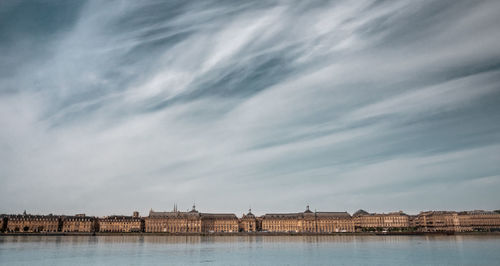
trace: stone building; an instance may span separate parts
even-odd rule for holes
[[[416,230],[417,228],[417,221],[418,215],[408,215],[409,219],[409,226],[410,230]]]
[[[256,217],[256,230],[258,231],[262,231],[262,224],[263,218],[261,217]]]
[[[221,232],[238,232],[238,218],[233,214],[201,213],[197,211],[193,204],[192,210],[187,212],[178,211],[176,205],[172,212],[155,212],[151,210],[148,217],[145,217],[145,232],[181,233]]]
[[[7,217],[8,218],[6,231],[11,232],[56,232],[60,231],[61,225],[61,220],[58,216],[50,215],[30,215],[25,213],[22,215],[11,215]]]
[[[321,233],[344,232],[355,232],[354,222],[351,216],[346,212],[315,212],[316,218],[316,231],[314,232]]]
[[[397,212],[376,214],[378,213],[369,213],[363,210],[359,210],[353,214],[354,223],[357,231],[369,231],[392,230],[396,229],[399,230],[407,230],[410,226],[410,217],[406,214],[401,211]]]
[[[145,232],[152,232],[175,233],[198,233],[202,232],[202,227],[201,214],[196,210],[194,204],[192,210],[188,212],[182,212],[178,211],[175,205],[173,211],[169,212],[155,212],[152,210],[150,211],[149,216],[144,218],[145,224]]]
[[[307,206],[305,211],[302,213],[298,213],[298,222],[297,226],[298,232],[316,232],[316,217],[315,212],[310,211],[309,206]]]
[[[458,213],[458,218],[460,227],[460,231],[500,231],[500,213],[490,211],[476,210],[474,211],[466,211]]]
[[[143,220],[139,217],[129,216],[122,216],[115,215],[102,218],[98,218],[98,228],[99,232],[143,232],[144,226]]]
[[[97,219],[94,217],[85,216],[85,214],[78,214],[74,216],[68,216],[62,217],[62,232],[95,232],[97,228]]]
[[[202,224],[201,222],[202,228],[202,232],[212,233],[213,232],[238,232],[238,219],[235,214],[215,213],[202,213],[201,216]]]
[[[346,212],[311,212],[308,205],[306,209],[303,213],[299,213],[266,214],[262,217],[262,231],[275,232],[298,232],[323,233],[346,232],[354,232],[354,222],[351,216]]]
[[[0,232],[4,232],[6,229],[7,223],[7,219],[6,215],[2,215],[4,214],[0,215]]]
[[[250,209],[248,213],[247,214],[243,214],[242,217],[239,222],[239,231],[244,232],[254,232],[258,230],[257,225],[257,219]]]
[[[420,212],[415,219],[414,224],[418,229],[418,231],[429,232],[460,232],[461,230],[459,217],[457,212],[451,211],[428,211],[424,212]]]
[[[262,231],[273,232],[299,232],[298,222],[299,218],[299,213],[273,213],[271,214],[265,214],[262,218]]]

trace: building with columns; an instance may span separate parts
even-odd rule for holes
[[[179,233],[198,233],[202,232],[201,218],[201,214],[197,210],[193,204],[192,210],[188,212],[182,212],[177,210],[177,206],[174,206],[173,211],[169,212],[156,212],[152,210],[149,212],[149,216],[144,218],[145,226],[145,232]]]
[[[354,222],[351,216],[346,212],[316,212],[316,231],[314,231],[318,233],[345,232],[355,232]]]
[[[97,219],[94,217],[85,216],[85,214],[78,214],[74,216],[65,216],[61,218],[62,220],[62,232],[93,232],[97,231],[98,223],[97,224]]]
[[[487,211],[479,210],[458,212],[454,211],[429,211],[421,212],[417,215],[407,215],[401,211],[389,213],[369,213],[363,210],[356,211],[352,216],[346,212],[331,212],[311,211],[308,205],[305,211],[296,213],[270,213],[257,217],[250,210],[239,219],[234,213],[201,213],[193,206],[190,211],[180,212],[175,205],[173,211],[167,212],[157,212],[150,210],[148,217],[140,217],[138,212],[134,212],[132,216],[122,216],[114,215],[101,218],[89,217],[84,214],[72,216],[38,215],[30,215],[25,212],[21,215],[0,215],[0,232],[9,233],[37,233],[70,232],[92,233],[97,232],[123,233],[132,232],[163,233],[225,233],[248,232],[313,233],[323,234],[362,231],[389,231],[438,232],[466,232],[473,231],[500,232],[500,211]]]
[[[142,218],[137,216],[131,216],[114,215],[98,219],[98,226],[99,232],[121,232],[125,233],[130,232],[143,232],[144,224]]]
[[[414,224],[418,231],[427,232],[461,232],[460,221],[457,212],[453,211],[425,211],[427,212],[422,212],[415,217]]]
[[[202,232],[212,233],[213,232],[222,232],[235,233],[239,231],[238,220],[235,214],[223,213],[201,213],[202,228]]]
[[[4,232],[6,230],[7,222],[8,221],[7,216],[2,214],[1,216],[0,214],[0,232]]]
[[[346,212],[312,212],[307,205],[305,212],[298,213],[283,213],[265,214],[262,218],[262,231],[275,232],[290,232],[319,233],[351,232],[354,232],[354,222],[351,216]]]
[[[61,224],[61,220],[59,216],[51,215],[32,215],[24,213],[23,215],[11,215],[7,217],[8,221],[7,222],[6,231],[9,232],[56,232],[60,231]]]
[[[369,213],[363,210],[359,210],[353,214],[354,223],[357,231],[367,231],[390,230],[403,230],[410,227],[410,217],[406,214],[401,211],[397,212],[385,213]]]
[[[241,219],[239,221],[239,231],[244,232],[254,232],[258,230],[257,225],[257,219],[253,213],[252,214],[251,209],[248,210],[250,211],[246,214],[243,214]]]
[[[458,217],[461,231],[500,231],[500,213],[491,211],[477,210],[473,211],[464,211],[458,213]]]
[[[182,212],[177,210],[177,206],[175,206],[172,212],[156,212],[151,210],[148,217],[145,217],[145,232],[179,233],[222,232],[238,232],[238,219],[235,214],[225,213],[201,213],[197,211],[193,204],[192,210],[187,212]]]

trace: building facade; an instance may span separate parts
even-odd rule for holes
[[[24,214],[22,215],[11,215],[7,217],[8,220],[6,230],[8,232],[56,232],[60,231],[61,225],[61,220],[58,216],[50,215],[34,215]]]
[[[299,221],[299,214],[295,213],[273,213],[271,214],[266,214],[261,217],[263,219],[261,220],[262,226],[262,231],[269,232],[299,232],[298,219]]]
[[[476,210],[474,211],[466,211],[458,213],[458,218],[460,226],[460,231],[500,231],[500,213],[490,211]]]
[[[410,226],[410,217],[406,214],[401,211],[397,212],[376,214],[378,213],[369,213],[363,210],[360,210],[353,214],[354,223],[357,231],[369,231],[392,230],[407,230]]]
[[[223,232],[234,233],[239,231],[238,219],[235,214],[213,213],[202,213],[201,216],[202,224],[201,222],[202,228],[202,232],[210,233],[217,232]]]
[[[199,213],[193,205],[192,211],[180,212],[175,205],[173,212],[155,212],[151,210],[148,217],[141,218],[137,211],[131,216],[110,216],[102,218],[88,217],[83,214],[72,216],[38,215],[23,214],[19,215],[0,215],[0,231],[8,233],[38,232],[42,233],[59,232],[83,232],[87,233],[100,232],[109,232],[124,233],[129,232],[186,233],[226,233],[247,232],[316,233],[324,234],[363,231],[395,231],[440,232],[500,231],[500,211],[485,211],[481,210],[457,212],[453,211],[429,211],[421,212],[417,215],[408,215],[402,212],[398,212],[377,214],[359,210],[351,216],[346,212],[323,212],[311,211],[308,205],[304,212],[292,213],[272,213],[257,217],[250,210],[239,219],[233,213]]]
[[[262,217],[262,231],[275,232],[288,232],[321,233],[350,232],[354,232],[354,222],[351,216],[346,212],[311,212],[308,205],[306,209],[303,213],[299,213],[266,214]]]
[[[321,233],[344,232],[354,232],[355,230],[354,222],[351,216],[346,212],[316,212],[316,230],[313,232]]]
[[[451,211],[428,211],[422,212],[415,218],[414,224],[418,231],[427,232],[458,232],[462,231],[460,225],[460,221],[457,212]]]
[[[68,216],[62,217],[62,232],[88,232],[86,233],[98,231],[97,230],[97,225],[98,227],[97,219],[94,217],[89,217],[82,214],[83,215]]]
[[[176,205],[172,212],[156,212],[151,210],[148,217],[145,217],[145,232],[178,233],[224,232],[238,232],[238,218],[233,214],[201,213],[197,211],[193,204],[192,210],[187,212],[178,211]]]
[[[202,232],[202,226],[201,215],[196,209],[194,204],[192,210],[188,212],[182,212],[178,211],[176,205],[173,211],[169,212],[155,212],[151,210],[148,217],[145,217],[145,232],[151,232],[174,233],[198,233]]]
[[[8,219],[7,219],[6,215],[0,215],[0,232],[2,232],[6,231],[6,228]]]
[[[98,232],[121,232],[125,233],[130,232],[143,232],[144,226],[143,220],[139,217],[129,216],[121,216],[115,215],[102,218],[98,218]]]
[[[248,213],[247,214],[243,214],[241,219],[239,221],[239,231],[242,232],[255,232],[258,230],[257,223],[257,219],[250,209]]]

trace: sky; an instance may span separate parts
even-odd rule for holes
[[[0,213],[67,214],[84,213],[91,215],[131,214],[135,209],[145,216],[149,210],[170,211],[176,203],[180,210],[190,209],[194,202],[200,212],[230,212],[240,215],[250,208],[256,214],[303,211],[308,204],[312,210],[354,212],[359,209],[375,212],[404,211],[411,214],[426,210],[449,210],[500,209],[500,1],[292,1],[71,1],[0,1]]]

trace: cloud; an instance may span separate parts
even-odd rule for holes
[[[494,1],[390,2],[379,1],[293,2],[163,2],[89,1],[82,4],[58,4],[41,1],[33,4],[51,16],[33,15],[33,6],[20,2],[0,5],[0,123],[3,128],[0,132],[0,213],[34,212],[106,214],[170,209],[174,202],[188,209],[194,200],[202,211],[244,212],[250,205],[255,212],[300,210],[308,203],[319,210],[354,210],[361,208],[377,211],[437,209],[496,208],[499,170],[497,166],[500,123],[499,50],[498,3]]]

